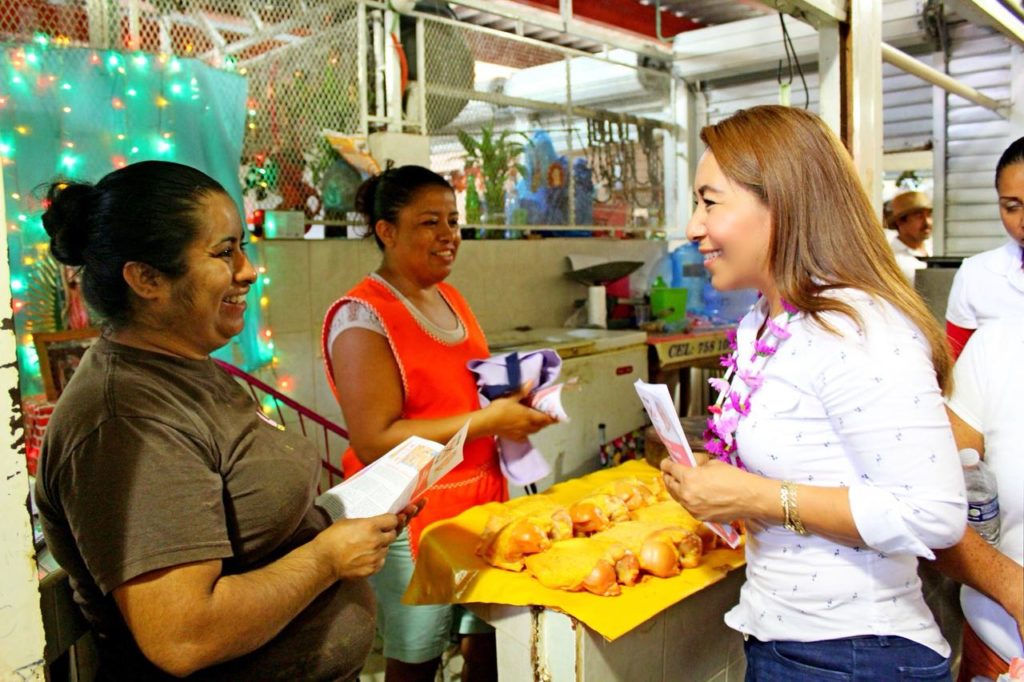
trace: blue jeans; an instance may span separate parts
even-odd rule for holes
[[[951,681],[949,661],[928,647],[898,636],[862,636],[849,638],[808,642],[782,641],[764,642],[749,636],[744,645],[747,663],[745,682],[895,682],[903,680],[945,682]]]

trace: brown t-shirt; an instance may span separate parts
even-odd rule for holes
[[[141,656],[110,593],[126,581],[150,571],[191,562],[221,559],[224,575],[245,572],[270,563],[310,539],[330,522],[326,514],[313,504],[320,460],[313,444],[298,432],[284,430],[262,415],[249,393],[210,360],[189,360],[136,349],[101,339],[88,351],[52,415],[42,449],[36,491],[48,547],[70,577],[76,600],[101,637],[101,666],[116,679],[162,679],[164,675]],[[324,592],[274,639],[256,651],[197,675],[197,679],[349,679],[357,675],[372,645],[375,600],[365,580],[339,582]]]

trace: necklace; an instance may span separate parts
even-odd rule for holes
[[[763,330],[755,340],[749,369],[738,369],[738,347],[735,329],[729,331],[727,337],[732,353],[721,357],[720,364],[728,370],[723,378],[714,377],[707,381],[719,394],[714,405],[709,406],[710,417],[704,435],[706,451],[718,459],[746,470],[737,453],[736,433],[740,420],[749,414],[751,407],[751,399],[763,383],[763,370],[768,361],[776,352],[780,344],[791,336],[788,327],[798,310],[786,301],[781,300],[785,318],[781,323],[767,315]],[[741,398],[738,391],[741,386],[747,386],[746,396]],[[733,380],[734,375],[740,379],[735,388]]]

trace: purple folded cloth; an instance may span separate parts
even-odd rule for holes
[[[561,370],[562,360],[553,349],[543,349],[534,351],[506,353],[467,363],[468,369],[475,374],[482,408],[487,406],[492,400],[517,390],[529,381],[534,391],[555,383]],[[525,486],[535,482],[550,474],[551,468],[543,456],[528,440],[516,441],[499,437],[498,442],[500,464],[503,474],[512,483]]]

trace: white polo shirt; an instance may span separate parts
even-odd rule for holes
[[[1024,270],[1022,266],[1022,246],[1011,240],[1002,246],[965,259],[954,278],[947,305],[946,320],[963,329],[977,329],[988,321],[1002,317],[1024,315]]]
[[[1021,455],[1021,445],[1024,441],[1024,421],[1020,417],[1019,401],[1024,381],[1024,318],[1004,318],[987,324],[970,338],[954,368],[954,392],[948,402],[949,408],[984,437],[985,459],[997,481],[1000,507],[1001,533],[997,550],[1019,563],[1024,563],[1024,459]],[[974,589],[964,586],[961,592],[961,602],[966,619],[981,639],[1005,660],[1024,655],[1024,649],[1014,619],[997,604]]]

